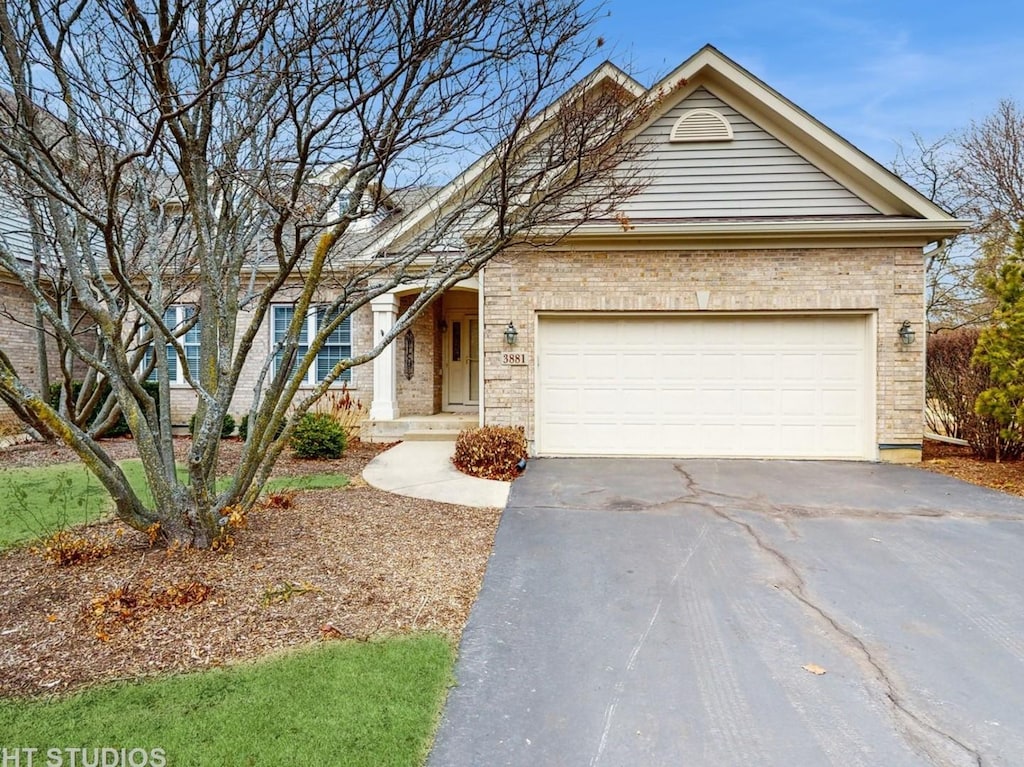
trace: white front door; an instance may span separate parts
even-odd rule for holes
[[[454,411],[475,409],[479,402],[479,322],[475,313],[461,312],[453,312],[446,315],[447,329],[444,347],[445,360],[444,365],[444,374],[445,410]]]

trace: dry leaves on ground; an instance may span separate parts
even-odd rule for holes
[[[226,552],[151,550],[143,533],[122,532],[116,523],[95,524],[89,532],[112,543],[112,554],[88,565],[58,567],[23,548],[0,554],[0,695],[21,695],[64,690],[104,680],[215,666],[314,641],[336,638],[361,638],[429,629],[458,638],[481,583],[500,512],[455,506],[386,494],[357,481],[349,488],[295,492],[291,508],[260,508],[248,515],[248,529],[236,535],[237,544]],[[342,472],[355,479],[379,447],[356,444],[338,461],[301,461],[283,457],[274,475]],[[25,465],[74,459],[61,448],[35,446],[0,452],[2,465]],[[113,447],[119,458],[133,455],[130,441]],[[130,613],[125,620],[109,620],[109,611]]]
[[[968,447],[953,445],[931,440],[925,440],[921,468],[949,476],[978,485],[1024,497],[1024,462],[1018,461],[995,462],[974,457]]]

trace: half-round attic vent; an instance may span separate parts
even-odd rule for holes
[[[674,143],[685,142],[731,141],[734,137],[732,128],[728,121],[723,115],[716,111],[708,109],[694,109],[683,114],[675,124],[672,129],[669,140]]]

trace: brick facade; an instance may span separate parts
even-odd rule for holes
[[[406,364],[406,351],[405,333],[397,341],[396,360],[397,402],[400,414],[410,414],[425,415],[439,412],[441,408],[441,383],[442,379],[441,356],[441,339],[438,329],[442,309],[440,301],[436,301],[419,315],[411,327],[414,351],[411,369]],[[399,314],[403,313],[413,302],[417,296],[413,294],[400,298]]]
[[[2,347],[24,383],[36,390],[40,388],[38,342],[33,322],[35,304],[22,286],[9,277],[0,276],[0,322],[3,328],[3,340]],[[51,381],[60,381],[60,367],[55,344],[51,341],[46,348]],[[7,406],[0,401],[0,422],[11,425],[21,425],[18,420]]]
[[[532,250],[500,258],[487,266],[485,274],[484,333],[485,423],[523,425],[530,440],[536,431],[534,406],[537,317],[542,312],[699,312],[697,291],[708,291],[707,312],[798,312],[859,311],[876,316],[876,434],[881,460],[919,460],[921,439],[924,391],[923,260],[920,248],[865,247],[812,249],[652,251],[626,253]],[[513,367],[501,364],[502,333],[510,319],[520,331],[516,349],[527,353],[530,365]],[[902,321],[909,319],[919,338],[911,347],[901,344],[897,331]]]

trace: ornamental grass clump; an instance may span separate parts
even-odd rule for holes
[[[523,428],[507,426],[487,426],[462,431],[457,437],[453,463],[461,471],[472,476],[500,480],[511,480],[519,476],[521,463],[527,455],[527,445]]]

